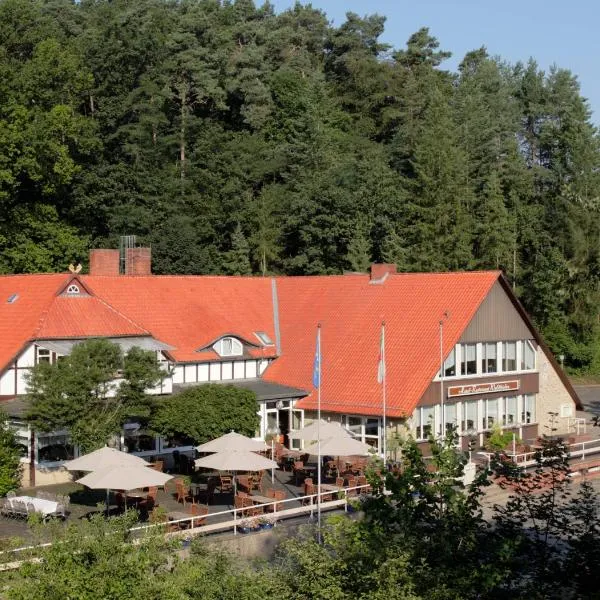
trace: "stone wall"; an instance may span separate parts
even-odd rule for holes
[[[570,407],[574,418],[576,409],[574,401],[541,347],[537,348],[537,364],[539,372],[539,391],[536,404],[537,418],[539,425],[539,435],[555,433],[564,434],[569,432],[569,417],[561,417],[561,408],[564,404]],[[552,417],[550,413],[557,413],[558,417]],[[556,431],[552,432],[553,427]]]

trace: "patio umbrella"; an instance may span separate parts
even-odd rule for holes
[[[232,471],[234,474],[234,495],[236,492],[236,486],[235,475],[237,471],[257,471],[276,468],[278,463],[263,456],[250,451],[228,451],[226,452],[219,452],[195,460],[195,466],[215,469],[221,471]]]
[[[330,437],[321,440],[321,455],[339,456],[362,455],[368,455],[372,447],[368,445],[350,437]],[[316,455],[318,451],[318,443],[316,442],[306,447],[306,451],[311,454]]]
[[[268,446],[262,441],[257,441],[233,431],[220,437],[196,447],[197,452],[208,453],[236,451],[257,452],[268,450]]]
[[[326,438],[352,438],[353,434],[343,427],[338,423],[325,421],[321,420],[322,421],[315,421],[299,430],[298,431],[290,432],[289,438],[295,440],[304,440],[306,441],[317,440],[319,435],[322,440]]]
[[[149,466],[148,462],[141,458],[109,447],[104,447],[99,449],[78,458],[65,462],[64,465],[69,471],[94,471],[108,467],[142,466]]]
[[[77,480],[77,482],[92,489],[104,489],[108,490],[112,489],[129,491],[130,490],[143,487],[162,486],[174,476],[146,468],[143,466],[109,466],[92,472]],[[125,501],[125,511],[127,507],[127,503]]]
[[[95,471],[106,468],[111,468],[133,466],[144,467],[149,466],[148,462],[141,458],[113,448],[105,446],[104,447],[72,460],[64,462],[64,465],[68,471]],[[106,488],[106,497],[107,515],[109,504],[109,488]]]

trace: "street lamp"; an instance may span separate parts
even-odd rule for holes
[[[564,354],[560,354],[559,357],[559,359],[561,363],[561,367],[564,371],[564,362],[565,356]]]

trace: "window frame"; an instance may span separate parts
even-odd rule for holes
[[[231,336],[225,336],[219,340],[213,345],[213,349],[222,357],[232,357],[243,356],[244,350],[243,344],[238,338]],[[225,352],[225,342],[231,342],[231,352]]]

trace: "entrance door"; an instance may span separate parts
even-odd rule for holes
[[[289,447],[290,418],[290,412],[288,408],[283,409],[278,409],[278,420],[279,430],[284,440],[283,442],[286,447]]]

